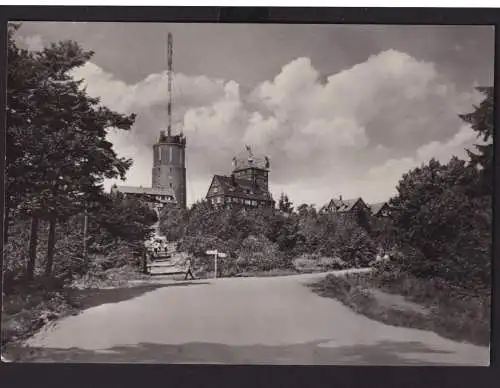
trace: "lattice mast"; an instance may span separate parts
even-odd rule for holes
[[[172,89],[173,67],[173,38],[171,33],[169,31],[167,42],[167,66],[168,88],[168,103],[167,108],[168,124],[167,133],[169,137],[171,136],[172,118]]]

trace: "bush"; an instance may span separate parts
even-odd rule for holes
[[[277,244],[273,243],[264,236],[253,236],[251,235],[244,240],[241,245],[236,263],[241,271],[265,271],[282,266],[282,258],[277,246]]]
[[[338,247],[337,251],[340,258],[350,266],[356,268],[369,266],[368,265],[374,258],[377,252],[376,246],[366,231],[362,228],[358,226],[351,226],[344,229],[339,233],[338,240]]]
[[[427,165],[413,170],[404,176],[398,187],[399,195],[392,200],[394,221],[398,243],[405,259],[399,262],[403,265],[403,270],[416,277],[428,279],[438,277],[452,284],[478,292],[482,292],[490,288],[492,225],[491,196],[477,196],[475,188],[478,172],[457,158],[453,158],[448,164],[442,165],[434,160]]]
[[[230,241],[225,241],[215,236],[211,235],[196,235],[194,236],[186,236],[182,239],[178,245],[178,249],[186,252],[196,257],[201,257],[205,256],[207,250],[217,250],[225,253],[229,255],[234,255],[234,242]]]
[[[297,270],[302,271],[317,271],[336,270],[345,269],[348,265],[338,257],[325,257],[318,254],[304,254],[293,260],[293,265]]]
[[[311,254],[305,254],[293,260],[293,267],[299,271],[312,271],[319,270],[320,268],[319,262],[318,258],[310,258]]]
[[[322,268],[330,270],[338,270],[345,269],[348,267],[347,263],[338,257],[320,257],[319,262],[319,264]]]
[[[370,318],[395,326],[401,326],[433,331],[447,338],[455,340],[465,340],[472,343],[485,346],[489,344],[490,330],[490,295],[473,296],[469,295],[462,289],[454,288],[441,279],[433,279],[427,280],[416,278],[402,272],[397,275],[389,269],[391,264],[383,265],[372,274],[353,274],[345,276],[335,276],[331,275],[311,286],[320,295],[335,298],[355,311],[365,315]],[[402,295],[412,302],[417,303],[430,312],[424,315],[418,310],[408,310],[395,307],[383,303],[368,290],[377,288],[386,292]]]

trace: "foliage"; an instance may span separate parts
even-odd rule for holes
[[[452,283],[475,289],[488,288],[490,283],[491,240],[491,197],[478,196],[477,187],[478,172],[474,167],[466,165],[465,161],[454,158],[448,164],[442,165],[434,159],[429,164],[415,169],[404,175],[398,186],[399,195],[391,201],[392,211],[397,241],[406,257],[403,268],[418,277],[440,277]]]
[[[325,211],[317,212],[314,205],[301,204],[295,213],[289,205],[279,208],[258,209],[237,207],[231,208],[216,208],[207,202],[203,201],[194,204],[187,212],[184,221],[184,234],[178,247],[198,257],[203,257],[205,251],[209,249],[218,249],[234,257],[239,257],[244,246],[257,237],[260,242],[267,241],[272,244],[277,253],[272,256],[273,263],[262,264],[262,266],[293,268],[293,260],[304,255],[333,259],[345,255],[350,266],[363,266],[373,260],[375,246],[368,232],[357,224],[356,219],[344,219],[337,214]],[[332,263],[332,267],[339,268],[344,264]],[[289,202],[283,194],[282,204]],[[168,233],[167,221],[163,225]],[[260,256],[256,261],[266,261]],[[326,265],[322,268],[330,268]],[[180,227],[176,225],[171,228]]]
[[[405,272],[393,271],[394,267],[384,264],[382,268],[378,269],[372,274],[354,274],[343,276],[334,276],[330,275],[312,286],[313,290],[323,296],[335,298],[355,311],[375,320],[391,325],[414,328],[433,331],[446,338],[465,341],[484,346],[490,345],[490,295],[471,295],[458,288],[452,287],[447,283],[438,278],[428,279],[415,278]],[[371,290],[378,290],[384,293],[396,294],[403,298],[404,304],[387,303]],[[408,302],[413,303],[412,309],[408,306]]]
[[[354,223],[349,223],[341,229],[336,237],[336,243],[338,256],[349,265],[356,268],[368,266],[375,256],[377,252],[376,246],[371,238],[364,228]]]
[[[178,206],[174,205],[167,204],[161,212],[160,217],[161,222],[160,229],[161,233],[166,236],[169,241],[174,241],[178,240],[182,238],[185,232],[185,226],[187,219],[188,214],[186,210]]]
[[[475,145],[476,151],[467,150],[470,160],[471,165],[481,169],[481,188],[484,194],[489,195],[493,194],[493,153],[494,119],[494,91],[492,87],[478,87],[477,90],[482,93],[485,97],[479,106],[475,107],[474,111],[470,113],[460,115],[461,119],[471,126],[483,143]]]
[[[278,209],[282,212],[286,214],[290,214],[292,213],[294,208],[292,203],[289,199],[288,195],[284,193],[282,193],[279,200],[278,205]]]
[[[7,214],[11,217],[19,211],[33,218],[30,246],[30,257],[27,274],[30,279],[33,275],[33,265],[37,242],[38,218],[50,220],[50,236],[47,251],[47,274],[51,273],[55,239],[55,221],[72,215],[81,205],[83,199],[79,196],[82,192],[95,193],[102,175],[116,175],[115,167],[123,174],[129,162],[116,159],[109,143],[105,142],[105,127],[114,125],[130,126],[134,117],[126,123],[124,118],[98,105],[98,100],[89,98],[80,87],[80,83],[73,80],[68,74],[73,68],[83,65],[91,56],[92,52],[85,52],[74,42],[60,42],[35,53],[18,49],[14,40],[14,34],[17,27],[9,26],[9,60],[7,108]]]
[[[216,250],[227,254],[233,257],[236,247],[232,246],[230,242],[227,242],[215,236],[211,235],[195,235],[191,236],[184,237],[181,241],[179,246],[179,250],[187,252],[192,255],[196,257],[202,257],[206,255],[206,251],[211,250]]]
[[[247,271],[265,271],[281,267],[281,259],[277,244],[272,242],[264,236],[260,235],[256,236],[250,235],[242,242],[236,262],[240,270]]]
[[[157,215],[143,200],[136,198],[131,198],[125,197],[120,193],[104,195],[104,199],[95,210],[91,213],[93,222],[98,230],[96,234],[103,239],[114,240],[119,239],[124,240],[138,249],[141,247],[143,242],[150,237],[153,231],[151,227],[157,220]]]
[[[325,257],[318,254],[303,254],[293,260],[293,264],[294,268],[301,272],[308,272],[334,270],[338,270],[343,269],[347,267],[347,263],[346,263],[338,257]]]
[[[93,52],[84,50],[74,41],[64,41],[52,44],[40,51],[32,52],[16,47],[15,36],[18,26],[9,23],[8,32],[7,121],[6,146],[6,209],[4,243],[8,241],[9,229],[18,218],[32,217],[31,227],[27,257],[25,251],[7,250],[9,261],[27,261],[26,275],[29,280],[35,275],[39,247],[38,240],[44,235],[43,220],[47,220],[48,236],[46,246],[45,275],[52,275],[54,260],[64,255],[71,264],[76,256],[70,252],[64,252],[65,243],[58,244],[56,237],[59,223],[63,223],[86,210],[103,216],[110,209],[121,212],[115,225],[120,231],[118,235],[130,241],[144,237],[152,216],[137,204],[127,203],[120,208],[116,203],[111,206],[102,186],[104,179],[124,177],[131,164],[130,160],[119,157],[106,137],[110,129],[129,130],[134,122],[135,114],[125,115],[115,112],[100,104],[99,99],[90,97],[82,86],[82,80],[75,80],[71,74],[74,69],[83,65],[92,58]],[[68,235],[64,234],[64,239],[68,240]],[[141,212],[145,214],[141,219]]]

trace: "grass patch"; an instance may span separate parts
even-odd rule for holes
[[[73,303],[67,289],[62,288],[46,289],[38,287],[39,282],[33,282],[29,284],[18,288],[15,293],[4,295],[2,304],[3,308],[1,319],[2,326],[1,339],[2,352],[7,344],[19,342],[31,336],[43,326],[51,321],[76,312],[78,308]]]
[[[426,280],[418,279],[402,274],[388,278],[376,271],[368,274],[352,274],[344,276],[338,276],[328,275],[323,279],[311,285],[314,291],[323,296],[335,298],[355,311],[377,321],[392,325],[432,331],[446,338],[459,341],[464,341],[483,346],[488,346],[490,342],[490,295],[471,295],[465,290],[460,290],[450,287],[438,280]],[[420,305],[427,310],[429,314],[424,314],[416,310],[399,308],[382,303],[370,290],[377,289],[389,293],[403,296],[406,300]]]

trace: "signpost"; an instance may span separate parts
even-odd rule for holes
[[[226,254],[222,252],[218,252],[217,250],[207,250],[206,253],[208,255],[214,255],[214,267],[215,269],[214,274],[214,278],[217,278],[217,257],[224,258],[228,256]]]

